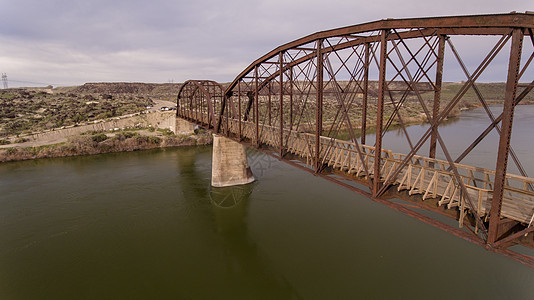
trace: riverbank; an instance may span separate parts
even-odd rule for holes
[[[45,158],[76,156],[101,154],[113,152],[124,152],[160,148],[211,144],[213,139],[211,133],[203,131],[189,135],[175,135],[167,129],[156,129],[152,127],[128,129],[134,124],[138,125],[142,124],[150,126],[163,127],[168,128],[169,116],[175,117],[173,113],[161,113],[157,112],[154,114],[130,116],[120,121],[106,122],[78,127],[66,128],[61,130],[35,134],[27,140],[20,140],[18,144],[0,146],[0,163],[4,162]],[[468,102],[453,110],[447,117],[451,120],[460,116],[462,112],[482,107],[480,103]],[[405,126],[418,125],[428,123],[424,112],[416,115],[402,117]],[[322,134],[346,140],[352,139],[347,128],[340,128],[337,132],[325,132]],[[372,135],[375,131],[375,120],[369,120],[366,133]],[[388,130],[394,130],[401,127],[400,121],[396,120],[389,125]],[[356,126],[354,134],[357,139],[361,136],[361,128]],[[47,143],[34,143],[41,138]],[[532,102],[526,102],[522,105],[532,105]],[[101,130],[90,130],[97,128]],[[33,144],[29,140],[33,140]]]
[[[429,124],[428,119],[425,113],[417,110],[409,114],[402,111],[399,112],[401,116],[399,120],[398,114],[390,123],[384,130],[389,131],[411,126],[418,125]],[[462,113],[476,109],[483,108],[482,102],[464,101],[461,102],[451,110],[443,122],[451,122],[462,116]],[[337,131],[327,132],[329,131],[323,132],[323,135],[349,141],[352,138],[347,127],[342,126],[337,129]],[[376,131],[376,120],[372,114],[377,112],[371,110],[371,114],[367,121],[366,134],[374,134]],[[353,127],[355,138],[360,138],[362,133],[362,128],[357,125]],[[502,107],[503,103],[499,101],[487,101],[488,107]],[[392,107],[385,108],[384,119],[385,122],[390,119]],[[516,106],[521,106],[534,105],[534,101],[522,101]],[[323,127],[329,130],[332,124],[327,121]],[[314,129],[311,127],[309,133],[313,133]],[[402,119],[402,125],[400,120],[400,119]]]
[[[128,131],[115,133],[111,136],[101,132],[70,137],[67,142],[56,144],[32,147],[16,147],[0,149],[0,162],[5,162],[36,159],[47,158],[76,156],[101,154],[115,152],[126,152],[171,147],[202,145],[207,145],[212,143],[212,137],[211,133],[203,131],[189,135],[175,135],[164,131],[161,135],[147,135],[136,132]]]

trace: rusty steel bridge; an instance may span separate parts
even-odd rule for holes
[[[513,13],[505,14],[404,19],[389,19],[315,33],[278,47],[253,62],[230,83],[222,85],[210,80],[191,80],[184,83],[177,98],[177,117],[188,120],[212,131],[344,186],[368,197],[470,241],[534,267],[534,257],[514,252],[508,248],[519,243],[534,248],[533,230],[534,208],[534,179],[528,176],[513,148],[511,137],[514,112],[534,87],[534,73],[530,66],[534,56],[534,13]],[[457,157],[452,156],[440,134],[440,127],[460,104],[468,91],[476,96],[476,102],[487,112],[488,127]],[[462,164],[467,155],[476,155],[476,148],[493,131],[499,136],[494,149],[497,154],[493,170]],[[497,115],[492,112],[489,101],[477,82],[490,72],[503,75],[499,103],[503,112]],[[386,133],[393,125],[402,130],[410,149],[407,153],[395,153],[381,145],[389,137]],[[453,95],[442,93],[444,75],[452,62],[465,78]],[[422,112],[429,127],[420,137],[409,136],[405,128],[409,122],[409,110]],[[469,53],[477,53],[476,64],[466,65],[457,46],[467,41],[471,48]],[[460,228],[446,224],[421,212],[421,208],[457,219]],[[519,170],[517,175],[507,172],[509,160]],[[365,136],[372,131],[377,138],[369,142]],[[492,63],[504,55],[506,63]]]

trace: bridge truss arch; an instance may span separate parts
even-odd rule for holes
[[[377,200],[406,177],[411,164],[428,166],[429,174],[438,174],[439,168],[447,170],[458,194],[461,210],[466,210],[477,233],[467,239],[496,247],[503,246],[533,230],[534,203],[520,222],[520,230],[507,237],[502,236],[503,199],[514,187],[508,184],[511,178],[507,170],[516,168],[522,185],[522,195],[534,201],[534,182],[528,177],[510,142],[514,111],[521,101],[531,99],[534,86],[534,72],[531,63],[534,58],[534,14],[514,12],[507,14],[403,19],[389,19],[315,33],[280,46],[254,61],[233,80],[210,108],[202,110],[214,131],[254,147],[272,150],[278,158],[289,161],[298,156],[305,162],[305,169],[319,175],[335,170],[351,173],[353,166],[345,166],[338,158],[358,160],[358,177],[369,187],[361,192]],[[452,153],[440,134],[440,125],[457,112],[466,98],[473,100],[486,111],[489,126],[458,154]],[[500,136],[494,147],[497,157],[493,171],[464,167],[463,161],[493,130]],[[404,133],[407,152],[393,160],[387,160],[394,155],[384,146],[390,129],[395,126]],[[190,119],[192,113],[202,101],[190,99],[179,105],[178,115]],[[419,136],[410,136],[405,128],[408,124],[422,121],[430,124],[429,129]],[[504,82],[495,93],[498,99],[486,93],[481,82],[488,79]],[[203,85],[197,82],[180,92],[179,103],[189,93],[201,95],[198,90]],[[487,201],[481,206],[472,188],[488,190]],[[445,82],[455,71],[461,83],[453,85]],[[477,49],[477,57],[462,55],[462,46],[470,50]],[[498,101],[503,113],[495,113],[489,106]],[[432,186],[432,178],[419,181]],[[371,132],[376,133],[372,140],[366,135]],[[508,169],[508,157],[514,164]]]
[[[187,120],[192,121],[208,128],[215,128],[217,120],[223,106],[224,92],[224,87],[220,84],[214,81],[208,80],[188,80],[180,87],[177,98],[177,115]]]

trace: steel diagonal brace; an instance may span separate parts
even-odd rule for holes
[[[345,94],[343,91],[335,78],[336,77],[331,74],[334,74],[333,69],[328,55],[326,59],[328,69],[327,70],[332,77],[331,81],[333,80],[337,89],[335,89],[335,96],[340,98],[343,102],[342,96],[340,95]],[[329,132],[328,136],[331,136],[331,134],[334,129],[334,127],[337,127],[335,131],[336,135],[338,133],[341,127],[342,122],[340,122],[335,126],[340,112],[341,112],[341,105],[340,107],[337,111],[332,125]],[[355,96],[355,92],[350,92],[349,86],[347,86],[347,91],[350,96],[348,100],[348,107],[345,108],[347,112],[350,111],[351,106],[354,101]],[[349,84],[357,80],[354,76],[355,75],[351,74],[352,79],[350,80]]]
[[[422,72],[425,78],[426,77],[428,82],[432,83],[432,79],[428,76],[427,72],[425,72],[423,67],[419,62],[416,57],[417,53],[413,54],[412,52],[406,44],[404,40],[401,36],[396,29],[392,29],[397,36],[399,40],[405,47],[409,53],[411,57],[411,59],[407,62],[409,63],[413,60],[417,65],[418,67]],[[403,64],[404,66],[402,67],[406,68],[406,72],[409,73],[408,64]],[[398,47],[396,45],[395,48],[398,53],[399,53]],[[423,45],[418,52],[422,49],[426,45]],[[394,39],[392,42],[396,43],[395,42]],[[435,86],[432,87],[435,88]]]
[[[446,115],[448,114],[467,90],[466,87],[462,93],[462,89],[453,100],[449,104],[442,113],[436,122],[431,118],[428,110],[426,107],[416,86],[413,86],[414,89],[431,125],[421,140],[423,143],[418,143],[418,146],[415,152],[412,150],[403,163],[386,182],[389,186],[391,180],[395,178],[408,161],[428,138],[430,132],[435,131],[437,138],[448,160],[453,172],[465,195],[472,210],[476,212],[471,200],[455,166],[441,137],[437,131],[437,125],[441,123]],[[499,42],[505,41],[504,43],[496,45],[478,68],[474,77],[465,84],[464,87],[471,86],[478,77],[502,48],[508,39],[502,38]],[[478,217],[476,219],[478,226],[483,229],[483,234],[486,235],[486,229],[484,225]],[[400,36],[400,40],[410,54],[410,55],[414,56]],[[412,77],[407,68],[406,67],[406,72],[411,82],[413,82]],[[387,187],[385,183],[379,194],[384,192]],[[400,60],[404,65],[404,61],[400,55]],[[393,41],[395,48],[398,48],[396,43]]]
[[[457,159],[457,161],[461,161],[465,156],[469,154],[472,149],[476,147],[491,131],[503,118],[502,112],[486,129],[461,155]],[[534,81],[528,86],[516,97],[514,105],[519,104],[521,100],[529,94],[533,87]],[[529,63],[527,63],[521,73],[522,74],[526,69]],[[534,47],[534,39],[532,36],[532,31],[530,31],[533,45]]]
[[[482,221],[478,216],[478,212],[471,199],[456,167],[448,151],[446,146],[439,133],[436,125],[436,129],[434,132],[451,167],[454,175],[463,192],[466,199],[471,210],[475,212],[475,220],[479,227],[482,229],[483,235],[486,235],[486,229]],[[398,45],[392,40],[394,46],[397,50],[399,54],[399,58],[402,64],[406,67],[405,70],[406,74],[410,80],[410,84],[411,84],[424,111],[429,121],[433,123],[433,119],[417,87],[414,83],[410,72],[408,68],[404,65],[405,63],[398,49]],[[412,53],[402,39],[399,37],[401,42],[413,58]],[[414,56],[414,59],[417,63],[420,68],[422,68],[417,61]]]
[[[406,166],[408,162],[422,146],[430,136],[430,134],[448,115],[452,109],[463,96],[485,69],[511,37],[510,31],[507,36],[503,36],[496,45],[490,52],[475,71],[472,76],[462,87],[444,109],[438,116],[435,121],[431,120],[430,122],[430,126],[412,150],[408,154],[398,167],[386,181],[383,186],[378,195],[382,194],[390,183],[396,178],[402,169]]]
[[[525,64],[523,68],[520,72],[518,77],[519,79],[523,77],[522,76],[527,69],[530,64],[534,58],[534,50],[533,52]],[[529,28],[528,30],[532,44],[533,48],[534,46],[534,35],[532,29]]]
[[[465,156],[469,154],[469,152],[479,144],[502,120],[503,116],[502,112],[498,117],[496,117],[492,123],[485,129],[483,133],[481,133],[479,137],[478,136],[473,143],[457,158],[457,162],[458,161],[462,160]],[[532,83],[526,88],[517,96],[515,100],[514,105],[518,105],[532,90],[534,87],[534,81],[532,81]]]
[[[357,50],[353,48],[353,50],[349,57],[347,59],[343,60],[337,52],[338,51],[333,51],[341,63],[343,68],[349,73],[351,82],[355,82],[359,87],[362,91],[364,89],[363,88],[356,78],[355,74],[352,74],[355,72],[351,72],[346,64],[346,63],[350,58],[352,55],[356,53],[356,55],[358,58],[357,65],[356,63],[355,69],[355,71],[360,63],[364,63],[360,55],[354,50]],[[332,75],[334,78],[341,69],[342,68],[340,68],[336,73]],[[332,49],[333,47],[330,43],[328,39],[327,42],[330,46]],[[362,67],[358,73],[363,73],[363,69]],[[332,68],[332,72],[333,74],[333,70]]]
[[[301,73],[296,76],[302,75],[306,78],[307,82],[302,91],[296,84],[295,86],[301,95],[307,95],[304,99],[304,103],[302,105],[296,126],[298,129],[303,119],[304,114],[307,102],[308,102],[309,96],[313,86],[313,81],[316,77],[317,74],[314,74],[312,78],[311,73],[312,70],[315,65],[311,60],[307,65],[307,70],[302,70],[299,65],[298,67]],[[313,152],[308,138],[306,138],[306,144],[308,148],[309,153]],[[311,123],[310,119],[311,118],[307,117],[309,126]],[[303,92],[304,89],[306,93]]]
[[[369,171],[367,165],[363,162],[365,161],[359,144],[355,135],[354,136],[354,131],[348,113],[348,111],[343,100],[339,98],[341,97],[340,96],[336,94],[336,99],[341,106],[342,113],[346,120],[349,127],[349,132],[351,136],[351,138],[354,143],[356,147],[356,150],[364,168],[364,171],[366,175],[367,181],[368,179],[369,188],[372,188],[373,183],[371,179]],[[332,68],[330,64],[327,65],[331,68]]]
[[[394,107],[394,111],[388,119],[385,126],[385,130],[383,131],[382,136],[386,134],[388,128],[390,127],[395,116],[398,116],[402,128],[404,132],[411,149],[413,149],[413,144],[405,128],[405,126],[399,113],[399,110],[407,99],[408,94],[410,90],[410,86],[409,82],[402,74],[402,70],[407,69],[407,64],[399,70],[390,57],[388,56],[387,58],[395,69],[397,73],[394,78],[389,82],[392,82],[399,75],[407,85],[407,87],[404,91],[400,101],[395,104],[391,91],[388,89],[389,96]],[[415,75],[416,81],[414,82],[418,83],[423,77],[426,72],[422,69],[418,69]],[[424,64],[422,65],[427,65],[430,55],[428,52],[424,59]],[[431,68],[435,63],[435,61],[432,65],[427,68],[427,70]],[[411,58],[408,62],[408,63],[415,59]],[[422,49],[421,47],[417,53],[419,53]],[[419,75],[420,72],[424,74]],[[400,55],[397,50],[398,55]],[[394,49],[390,50],[393,51]],[[376,62],[376,56],[375,59]]]
[[[348,100],[349,104],[347,111],[349,111],[351,107],[355,97],[355,93],[350,93],[350,83],[354,82],[355,79],[351,73],[352,80],[350,78],[349,84],[346,89],[345,93],[340,85],[337,81],[335,77],[336,73],[335,74],[329,58],[329,55],[327,55],[325,60],[327,64],[328,69],[327,70],[331,78],[328,82],[334,82],[336,89],[334,89],[336,97],[341,97],[340,94],[345,94],[346,91],[351,96]],[[338,109],[335,116],[331,127],[328,134],[329,137],[334,128],[341,109]],[[342,123],[339,123],[335,132],[338,133]]]
[[[408,82],[401,73],[401,70],[398,69],[392,60],[388,58],[390,62],[397,72],[396,76],[400,76],[403,80],[408,86],[403,92],[402,96],[398,103],[394,102],[391,91],[389,91],[389,96],[395,108],[391,116],[388,120],[385,127],[386,129],[383,134],[383,136],[391,125],[394,117],[398,114],[400,119],[399,110],[407,99],[410,89]],[[418,69],[414,76],[416,79],[416,83],[419,83],[422,78],[423,78],[423,74],[418,74],[424,72]],[[423,61],[423,67],[427,64],[430,59],[430,51],[425,57]],[[413,145],[403,125],[403,128],[411,148],[413,148]],[[430,65],[427,69],[428,71],[436,62],[436,61]],[[436,43],[432,46],[427,43],[430,47],[434,47]],[[434,86],[433,82],[431,86]],[[430,49],[434,52],[432,48]],[[399,119],[402,122],[403,121]]]
[[[390,90],[386,88],[389,97],[392,104],[394,108],[394,111],[388,120],[386,124],[385,129],[382,135],[382,137],[384,137],[387,130],[392,123],[394,117],[396,116],[398,119],[401,125],[401,127],[407,140],[411,150],[412,148],[413,150],[413,144],[406,129],[405,123],[404,122],[399,112],[400,109],[403,102],[399,102],[398,105],[394,100],[394,98],[391,91]]]
[[[501,129],[497,122],[495,123],[495,118],[483,96],[475,83],[472,87],[473,88],[478,98],[486,112],[492,123],[496,124],[493,126],[500,136],[501,132]],[[471,75],[462,60],[451,41],[447,40],[465,75],[470,79]],[[519,170],[522,176],[527,177],[528,176],[511,145],[510,146],[510,152],[511,156]],[[471,152],[474,148],[468,147],[464,153],[454,161],[458,164],[467,154]],[[532,184],[529,184],[529,189],[533,190]]]
[[[432,67],[435,62],[425,70],[424,66],[425,66],[430,58],[433,51],[433,47],[437,44],[437,40],[432,47],[427,43],[422,45],[413,56],[413,57],[408,60],[405,65],[399,70],[395,65],[393,61],[388,56],[388,58],[398,73],[392,78],[391,82],[393,82],[398,75],[402,77],[402,71],[408,68],[408,65],[413,61],[418,64],[419,68],[415,74],[414,73],[414,78],[420,78],[415,82],[420,82],[423,77],[427,77],[428,82],[435,91],[435,85],[428,76],[427,71]],[[417,55],[424,49],[426,45],[432,50],[427,53],[423,59],[423,65],[421,66],[416,58]],[[400,37],[400,35],[394,28],[393,30],[396,34],[396,35]],[[393,49],[390,51],[396,50],[397,53],[399,53],[398,49]],[[419,73],[422,75],[419,77]]]
[[[338,50],[342,50],[351,47],[365,44],[366,43],[375,42],[379,41],[379,36],[372,36],[370,37],[365,37],[359,38],[355,40],[342,43],[338,45],[325,48],[324,51],[325,53],[332,52],[336,52]],[[283,72],[292,67],[297,66],[302,63],[315,57],[315,53],[316,49],[308,49],[314,51],[300,58],[296,59],[292,55],[288,53],[288,54],[293,60],[285,65],[282,71]],[[426,34],[433,34],[435,31],[435,29],[419,29],[418,31],[402,32],[398,34],[406,38],[416,38]],[[268,77],[260,84],[260,88],[268,81],[273,77],[279,76],[279,71],[272,74]],[[227,93],[233,89],[237,83],[237,79],[227,88]],[[249,101],[245,115],[248,115],[249,111],[252,106],[252,101]],[[244,78],[246,74],[238,78]],[[251,73],[253,68],[249,67]],[[372,51],[374,55],[376,49]],[[377,63],[376,58],[375,56],[375,60]]]
[[[451,101],[437,119],[435,120],[431,117],[427,108],[426,107],[416,86],[413,87],[424,110],[431,125],[412,151],[408,154],[401,164],[386,181],[379,191],[377,196],[382,195],[394,179],[406,165],[408,162],[422,146],[430,136],[430,133],[434,130],[436,131],[438,140],[444,152],[456,178],[466,196],[468,203],[473,211],[476,211],[468,194],[465,186],[460,178],[459,174],[453,162],[441,137],[437,131],[437,127],[444,119],[461,98],[473,84],[476,79],[480,76],[487,66],[499,52],[512,35],[503,36],[503,37],[490,52],[475,72],[473,77],[465,83],[463,87]],[[477,213],[475,220],[482,230],[483,235],[487,238],[487,230],[479,218]],[[413,55],[400,36],[400,40],[411,55]],[[407,74],[412,82],[413,82],[408,69],[406,69]],[[397,48],[397,44],[393,41],[393,45]],[[401,61],[403,61],[401,56]]]

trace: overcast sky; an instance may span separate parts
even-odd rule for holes
[[[91,82],[121,81],[126,82],[182,82],[188,79],[210,79],[222,82],[231,81],[254,60],[280,45],[314,32],[388,18],[398,18],[431,16],[520,12],[534,9],[533,0],[428,0],[424,1],[408,0],[264,0],[188,0],[127,0],[0,0],[0,73],[7,73],[10,87],[46,85],[75,85]]]

